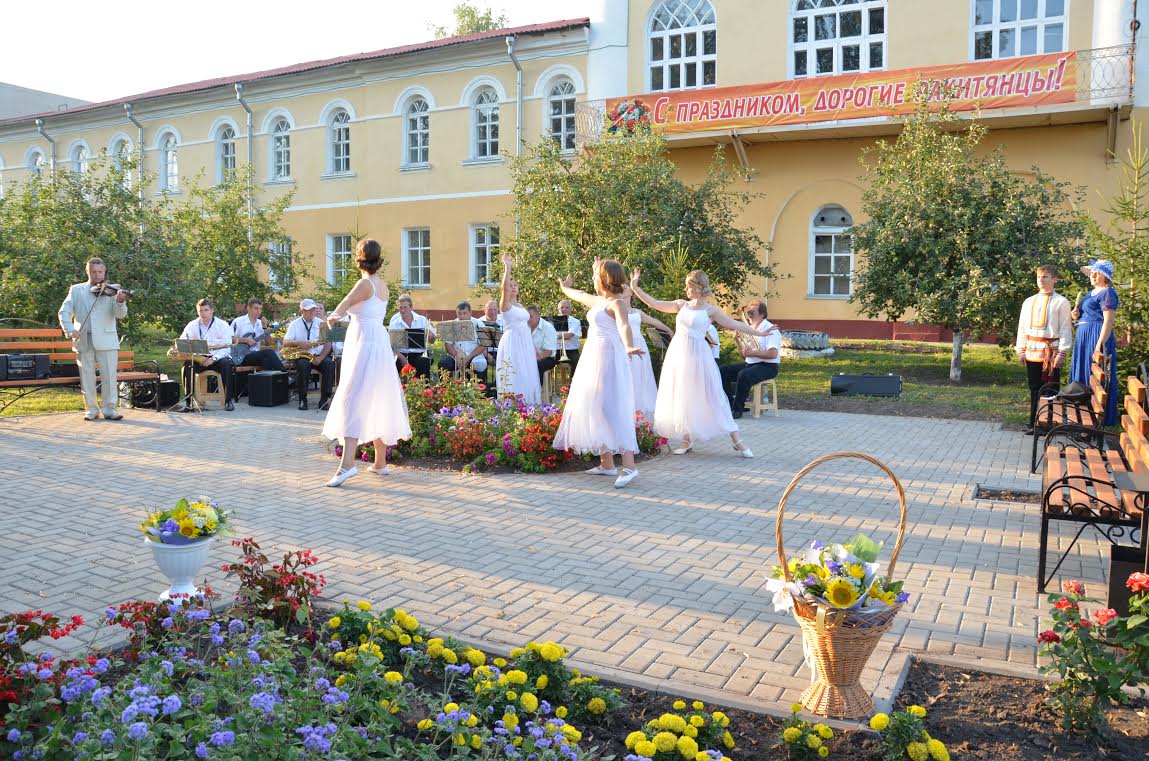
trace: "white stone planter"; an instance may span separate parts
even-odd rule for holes
[[[145,543],[150,547],[157,565],[168,579],[170,584],[169,588],[160,595],[161,602],[178,594],[193,595],[196,591],[194,577],[207,562],[213,542],[212,537],[181,545],[172,545],[155,542],[145,538]]]

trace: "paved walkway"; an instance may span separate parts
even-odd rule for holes
[[[864,683],[888,700],[908,653],[919,652],[1033,669],[1040,600],[1034,583],[1039,525],[1036,506],[972,500],[974,484],[1036,490],[1039,480],[1026,474],[1027,439],[987,423],[783,410],[780,417],[741,421],[757,458],[737,459],[727,441],[708,442],[686,457],[659,456],[626,490],[612,490],[609,480],[580,475],[492,476],[398,469],[386,478],[363,473],[335,491],[321,486],[335,466],[320,437],[320,414],[287,407],[256,409],[243,405],[234,412],[192,416],[129,410],[123,423],[83,423],[77,413],[2,420],[0,424],[0,578],[4,579],[3,609],[36,608],[97,618],[105,604],[157,594],[164,586],[136,527],[144,507],[170,504],[183,495],[209,494],[236,511],[238,534],[255,536],[266,548],[311,547],[321,556],[332,597],[408,607],[426,625],[498,650],[549,637],[573,648],[572,660],[611,676],[672,691],[773,708],[788,706],[807,683],[798,628],[788,616],[773,612],[763,575],[774,561],[774,508],[787,481],[806,463],[825,452],[854,449],[868,452],[892,466],[909,493],[910,528],[898,567],[914,597],[874,655]],[[796,549],[816,536],[843,541],[859,528],[892,542],[897,502],[884,476],[861,462],[829,465],[815,472],[792,497],[785,524],[787,547]],[[1089,538],[1065,573],[1102,581],[1102,547]],[[214,550],[213,567],[234,557],[230,545]]]

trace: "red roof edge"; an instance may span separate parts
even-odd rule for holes
[[[154,90],[129,96],[85,105],[63,111],[51,111],[0,120],[0,126],[36,119],[84,112],[119,104],[134,103],[147,99],[195,92],[224,86],[228,86],[351,63],[391,57],[468,43],[515,35],[539,34],[588,26],[591,19],[584,17],[486,31],[332,58],[300,63],[241,75],[216,78]]]

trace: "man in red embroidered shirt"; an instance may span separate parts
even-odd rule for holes
[[[1070,315],[1071,306],[1065,297],[1055,292],[1057,269],[1051,265],[1043,265],[1036,268],[1036,281],[1039,292],[1025,300],[1020,314],[1015,349],[1019,363],[1026,368],[1030,397],[1029,424],[1024,432],[1032,436],[1039,392],[1044,385],[1060,386],[1061,368],[1073,341],[1073,329]]]

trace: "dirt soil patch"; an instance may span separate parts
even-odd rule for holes
[[[789,409],[912,417],[926,417],[947,419],[978,420],[1000,422],[1000,417],[995,414],[965,407],[935,403],[912,403],[893,398],[869,397],[829,397],[828,392],[826,397],[820,398],[789,396],[782,396],[780,404],[782,409]]]
[[[1042,493],[1004,489],[983,486],[979,484],[973,498],[978,499],[1029,504],[1040,504],[1042,500]]]

